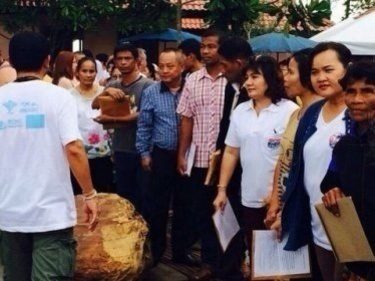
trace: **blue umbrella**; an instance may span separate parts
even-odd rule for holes
[[[258,53],[262,53],[283,52],[291,53],[307,48],[311,48],[315,46],[317,42],[301,37],[288,34],[272,32],[270,33],[255,37],[249,40],[250,45],[251,45],[254,52]]]
[[[157,33],[144,33],[136,35],[126,38],[122,39],[121,42],[131,41],[131,42],[143,40],[147,40],[168,41],[177,41],[181,40],[190,39],[192,38],[197,40],[200,41],[201,39],[199,36],[186,32],[181,31],[180,35],[177,30],[171,29],[169,28],[165,30]]]

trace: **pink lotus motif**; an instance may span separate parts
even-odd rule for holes
[[[88,140],[88,141],[91,145],[99,143],[100,139],[100,138],[99,134],[93,133],[89,135]]]

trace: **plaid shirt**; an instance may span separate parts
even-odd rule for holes
[[[177,110],[177,113],[188,118],[193,118],[194,123],[193,128],[192,142],[197,146],[195,158],[194,167],[203,168],[207,168],[209,165],[209,156],[215,149],[216,142],[219,132],[223,109],[224,104],[225,88],[227,81],[221,74],[215,80],[210,76],[205,68],[202,69],[193,73],[187,78]]]

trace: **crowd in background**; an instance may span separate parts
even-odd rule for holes
[[[193,280],[245,280],[248,270],[243,269],[244,259],[252,252],[253,230],[274,229],[280,239],[287,239],[285,250],[294,251],[308,244],[311,257],[312,280],[336,281],[343,280],[346,271],[363,280],[375,280],[375,264],[363,262],[340,264],[335,260],[332,247],[314,206],[321,201],[334,214],[339,215],[337,200],[345,196],[352,197],[365,233],[374,252],[375,246],[375,188],[373,178],[375,170],[375,64],[371,62],[354,62],[347,46],[333,42],[320,43],[312,49],[304,49],[293,54],[284,62],[285,72],[273,57],[265,55],[254,55],[248,42],[240,37],[221,34],[218,30],[208,29],[202,36],[201,42],[191,39],[182,42],[179,47],[166,49],[161,52],[157,63],[148,62],[145,50],[128,43],[116,46],[112,55],[99,54],[95,56],[88,50],[78,52],[60,51],[43,80],[68,90],[66,94],[74,98],[79,132],[87,156],[92,183],[98,192],[114,192],[129,200],[144,217],[148,224],[154,266],[159,263],[166,249],[168,217],[173,209],[171,238],[173,262],[199,267]],[[225,252],[221,249],[212,220],[213,213],[226,207],[230,201],[241,228]],[[100,111],[99,98],[107,96],[120,102],[127,98],[131,101],[131,113],[125,116],[107,116]],[[214,183],[207,183],[206,176],[213,157],[219,157],[220,163],[218,177]],[[74,193],[80,193],[80,176],[72,170],[71,177]],[[200,241],[201,260],[197,260],[190,252],[196,241]],[[193,168],[188,171],[187,156],[195,149]]]

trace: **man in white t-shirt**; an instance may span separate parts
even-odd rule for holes
[[[42,81],[49,64],[49,49],[47,40],[41,35],[33,32],[21,32],[12,38],[9,45],[10,60],[17,73],[17,80],[0,88],[0,208],[1,252],[7,281],[52,280],[72,280],[74,271],[75,251],[75,242],[73,238],[73,227],[76,223],[76,210],[70,178],[69,167],[81,185],[84,198],[84,209],[87,215],[88,229],[94,229],[97,222],[96,192],[93,187],[90,176],[87,158],[79,134],[75,101],[67,91],[49,83]]]

